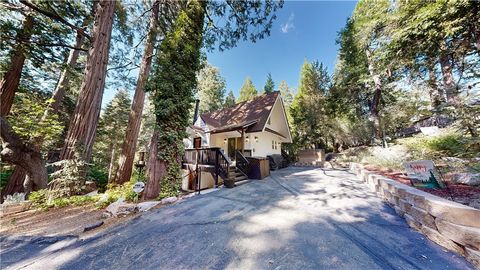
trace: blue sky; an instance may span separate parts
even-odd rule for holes
[[[332,73],[335,65],[338,47],[335,42],[338,32],[345,24],[347,18],[351,15],[356,3],[352,1],[286,1],[283,8],[279,11],[270,36],[255,43],[247,42],[242,42],[235,48],[222,52],[217,51],[207,54],[208,60],[211,64],[220,68],[221,75],[227,80],[227,91],[233,90],[236,97],[246,77],[249,76],[258,90],[263,89],[267,75],[270,71],[277,88],[281,80],[285,80],[289,86],[296,88],[298,84],[300,69],[305,59],[309,61],[316,60],[322,62],[328,67],[328,71]]]
[[[271,30],[271,35],[255,43],[247,42],[239,42],[238,46],[229,50],[221,52],[217,50],[207,54],[208,61],[219,68],[222,76],[226,79],[227,91],[233,90],[236,98],[246,77],[250,77],[258,91],[262,90],[268,73],[271,72],[276,88],[281,80],[285,80],[290,87],[296,88],[298,84],[300,69],[305,59],[309,61],[318,60],[328,67],[328,71],[332,73],[335,65],[338,47],[335,42],[338,33],[345,24],[346,20],[351,14],[357,2],[351,1],[285,1],[284,7],[277,12],[277,18]],[[102,103],[103,108],[113,97],[117,90],[108,87],[105,91]],[[132,75],[137,76],[139,70],[133,70]],[[134,87],[129,90],[133,98]]]

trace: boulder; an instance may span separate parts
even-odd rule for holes
[[[124,202],[122,198],[120,198],[120,199],[113,203],[109,205],[106,209],[106,211],[110,213],[115,217],[126,215],[133,213],[137,211],[137,205]]]
[[[148,201],[146,202],[138,203],[137,208],[138,206],[138,210],[142,212],[150,210],[152,208],[161,203],[160,201]]]
[[[168,204],[176,202],[179,199],[176,197],[167,197],[169,198],[165,198],[160,201],[161,204]]]
[[[452,175],[452,181],[456,183],[469,185],[472,186],[476,186],[480,185],[480,173],[458,173]]]

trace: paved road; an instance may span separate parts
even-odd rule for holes
[[[161,208],[141,216],[124,225],[109,230],[100,236],[82,241],[74,238],[54,239],[44,238],[29,242],[5,243],[1,252],[2,268],[11,269],[235,269],[465,269],[475,269],[461,257],[446,251],[409,228],[407,224],[351,174],[345,171],[298,168],[289,168],[274,172],[267,180],[251,182],[232,189],[225,189],[194,197],[168,207]]]

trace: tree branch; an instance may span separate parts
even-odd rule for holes
[[[91,38],[85,31],[85,30],[70,23],[56,13],[44,10],[38,7],[26,0],[20,0],[21,3],[30,8],[54,20],[62,23],[70,27],[71,28],[76,30],[90,40],[91,40]]]

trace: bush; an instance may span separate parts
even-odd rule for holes
[[[111,184],[107,185],[107,189],[105,193],[99,197],[97,204],[98,207],[101,208],[105,207],[121,198],[123,198],[127,201],[134,201],[137,199],[137,195],[133,190],[132,188],[135,183],[136,182],[132,180],[132,181],[124,183],[123,185],[119,185]]]
[[[82,196],[78,195],[69,197],[60,198],[56,198],[48,202],[48,189],[42,189],[42,190],[31,192],[28,200],[32,202],[32,206],[45,209],[52,208],[59,208],[73,205],[74,206],[79,206],[91,203],[98,201],[99,196]]]
[[[7,184],[8,180],[10,177],[13,171],[12,169],[6,170],[3,169],[5,168],[1,168],[0,173],[0,189],[3,189]]]
[[[444,156],[457,157],[468,157],[472,155],[473,151],[467,151],[466,143],[467,139],[460,134],[448,130],[437,136],[431,137],[419,135],[408,138],[400,139],[397,140],[397,144],[405,145],[414,159],[437,159]]]
[[[93,181],[101,192],[105,191],[108,183],[108,173],[99,168],[94,166],[89,169],[88,172],[87,176],[88,180]]]

